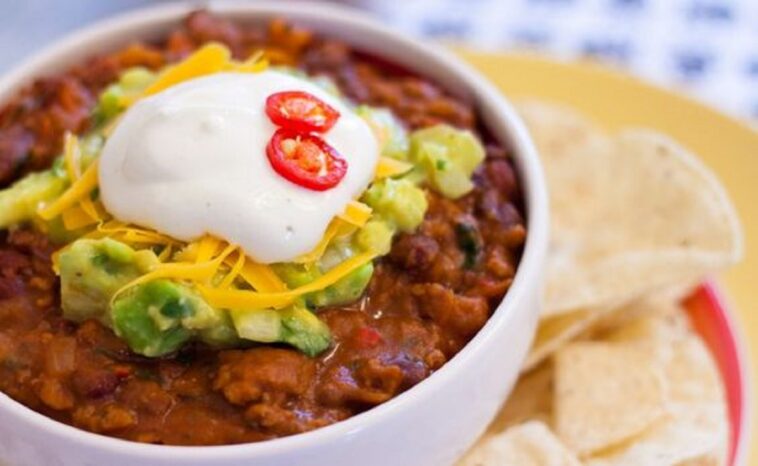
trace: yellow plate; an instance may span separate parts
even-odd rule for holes
[[[645,84],[638,80],[592,63],[561,63],[530,56],[489,54],[459,49],[460,54],[483,73],[511,98],[538,98],[572,106],[585,113],[610,130],[626,126],[643,126],[658,130],[672,136],[699,156],[721,179],[737,208],[743,225],[746,241],[746,254],[743,262],[724,275],[722,282],[737,314],[737,319],[749,344],[752,374],[758,374],[758,250],[751,247],[758,242],[758,130],[680,95]],[[751,452],[747,464],[758,464],[758,430],[754,430]]]

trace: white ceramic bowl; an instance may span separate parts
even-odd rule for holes
[[[544,179],[535,151],[524,126],[512,108],[491,84],[451,54],[400,34],[348,9],[315,3],[212,3],[203,5],[215,13],[244,23],[280,16],[346,42],[436,80],[452,92],[473,100],[492,135],[513,149],[526,201],[528,235],[524,253],[513,285],[488,323],[460,353],[425,381],[384,404],[342,422],[307,433],[259,443],[214,447],[181,447],[140,444],[93,434],[51,420],[0,394],[0,463],[12,465],[119,466],[144,465],[283,465],[441,466],[452,464],[481,434],[511,389],[535,331],[548,237],[547,199]],[[106,52],[133,39],[157,37],[177,24],[193,7],[186,5],[166,4],[117,17],[83,30],[43,51],[0,79],[0,102],[7,100],[18,87],[34,78],[60,71],[92,54]],[[198,424],[197,429],[209,428]]]

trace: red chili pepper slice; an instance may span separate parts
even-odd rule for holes
[[[300,186],[317,191],[327,190],[337,185],[346,174],[348,163],[332,146],[316,135],[300,132],[284,128],[280,128],[275,132],[266,148],[266,154],[274,170],[288,180]]]
[[[285,91],[272,94],[266,99],[266,113],[274,124],[281,127],[306,132],[325,132],[333,127],[340,115],[338,111],[317,97],[309,93],[301,91]]]

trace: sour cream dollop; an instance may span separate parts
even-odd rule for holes
[[[310,81],[276,71],[265,71],[260,73],[222,73],[187,81],[149,98],[141,100],[128,110],[106,143],[101,155],[99,169],[100,194],[105,208],[117,219],[153,229],[181,240],[190,241],[209,233],[238,245],[254,260],[262,263],[285,262],[310,251],[318,244],[332,218],[343,211],[348,203],[365,190],[373,177],[379,154],[378,143],[368,124],[340,100]],[[266,157],[265,148],[276,128],[265,113],[265,99],[273,93],[292,90],[305,91],[321,99],[339,111],[341,115],[334,127],[321,136],[348,161],[347,173],[337,186],[321,193],[291,183],[275,172]]]

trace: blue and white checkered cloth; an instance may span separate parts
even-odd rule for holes
[[[629,70],[647,80],[694,95],[725,111],[736,115],[758,119],[758,0],[366,0],[359,2],[398,27],[414,34],[462,41],[490,50],[513,49],[532,49],[561,58],[590,56]]]
[[[561,58],[591,56],[629,70],[635,74],[662,85],[692,94],[731,114],[758,120],[758,0],[340,0],[370,11],[384,21],[414,35],[460,41],[490,50],[533,49]],[[0,70],[7,69],[26,55],[58,37],[84,24],[123,10],[160,2],[153,0],[0,0]]]

